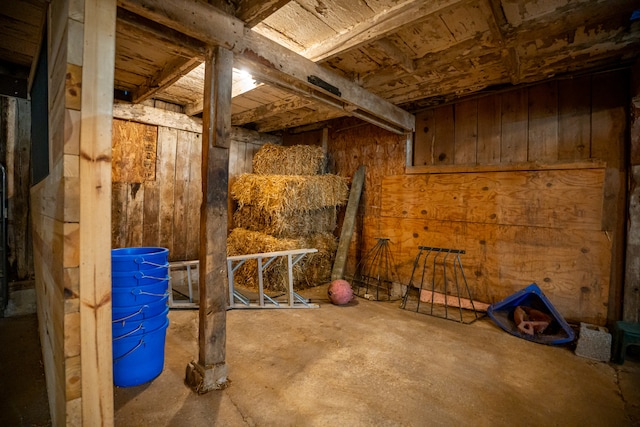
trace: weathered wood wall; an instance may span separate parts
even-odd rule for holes
[[[451,247],[468,251],[462,258],[473,293],[478,300],[489,303],[498,301],[532,282],[537,282],[567,319],[604,324],[610,315],[610,283],[619,288],[622,262],[621,246],[624,240],[625,162],[624,153],[628,75],[623,71],[570,80],[554,81],[427,110],[417,115],[416,139],[410,156],[415,166],[404,168],[405,151],[402,139],[379,130],[336,128],[330,135],[329,151],[335,159],[338,173],[350,176],[359,162],[367,165],[367,179],[363,202],[361,231],[352,243],[361,251],[371,248],[377,237],[389,237],[401,280],[405,284],[409,282],[412,264],[419,245]]]
[[[0,134],[5,143],[0,146],[0,157],[6,168],[7,177],[6,181],[7,213],[7,247],[8,281],[23,281],[32,280],[34,274],[32,245],[29,222],[30,203],[29,198],[29,189],[31,185],[30,155],[31,145],[31,104],[28,100],[17,98],[9,98],[1,97],[0,102]]]
[[[199,258],[200,234],[200,209],[202,200],[201,151],[201,120],[180,114],[143,105],[132,106],[119,104],[113,114],[121,119],[114,120],[113,147],[115,153],[119,153],[117,162],[114,154],[113,173],[112,226],[112,247],[159,246],[168,248],[170,261],[195,260]],[[253,155],[264,142],[279,143],[281,139],[234,127],[229,155],[230,181],[242,173],[251,172]],[[149,162],[150,157],[154,159],[153,166]]]
[[[619,144],[626,128],[626,117],[620,114],[619,108],[624,113],[628,100],[628,71],[617,71],[562,80],[557,80],[453,104],[446,105],[416,114],[416,131],[413,152],[413,163],[416,172],[434,172],[430,166],[459,166],[457,170],[464,171],[467,166],[493,167],[518,165],[535,169],[536,165],[570,163],[581,161],[602,160],[615,166],[621,161],[622,148]],[[612,141],[616,142],[615,150],[611,145]]]

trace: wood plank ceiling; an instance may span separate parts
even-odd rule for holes
[[[640,49],[640,20],[632,20],[633,13],[640,8],[640,0],[267,0],[210,0],[213,5],[245,22],[252,30],[313,61],[401,108],[412,111],[480,92],[535,82],[554,77],[563,77],[628,65],[637,60]],[[136,102],[152,98],[179,105],[186,114],[196,115],[202,112],[203,75],[202,60],[206,47],[202,42],[127,11],[127,0],[119,0],[116,47],[115,88]],[[239,68],[234,75],[232,123],[265,132],[292,130],[350,114],[348,109],[338,108],[257,80]],[[29,76],[37,49],[23,47],[17,40],[24,40],[37,47],[40,36],[37,15],[30,9],[47,6],[44,0],[13,0],[0,6],[0,42],[0,71],[6,74],[17,67]]]

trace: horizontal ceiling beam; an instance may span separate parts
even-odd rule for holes
[[[337,75],[331,71],[265,37],[245,26],[241,20],[226,14],[205,3],[185,0],[167,2],[162,0],[119,0],[119,6],[211,45],[217,45],[231,50],[234,54],[235,62],[245,67],[258,80],[278,85],[296,93],[311,97],[374,124],[397,133],[412,132],[415,127],[415,116],[362,88],[351,81]]]

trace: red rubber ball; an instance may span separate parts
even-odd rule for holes
[[[348,303],[352,300],[353,296],[353,292],[351,286],[348,281],[342,280],[335,280],[330,283],[328,290],[328,295],[329,299],[333,304],[338,305],[343,305]]]

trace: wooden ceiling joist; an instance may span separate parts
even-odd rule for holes
[[[414,61],[405,54],[398,49],[388,38],[384,38],[376,41],[376,46],[387,54],[391,58],[397,62],[400,68],[401,68],[408,73],[412,73],[415,72],[415,66]]]
[[[239,79],[233,81],[231,97],[234,98],[241,95],[251,91],[261,86],[261,83],[257,83],[253,77],[253,76],[248,75],[243,78]],[[197,102],[190,103],[186,105],[184,111],[186,115],[193,116],[200,114],[203,110],[204,106],[204,100],[201,98],[196,101]]]
[[[301,52],[303,56],[315,62],[326,60],[346,51],[385,37],[397,31],[400,27],[421,21],[431,14],[460,2],[460,0],[436,0],[430,1],[415,0],[403,2],[392,8],[381,12],[370,19],[362,22],[346,31],[340,33],[335,36]]]
[[[246,23],[245,25],[252,28],[286,5],[291,0],[270,0],[266,1],[256,0],[239,0],[236,11],[235,16]]]
[[[139,103],[149,98],[159,91],[171,85],[195,68],[201,64],[201,60],[197,57],[186,60],[182,58],[178,58],[172,63],[159,71],[161,72],[151,78],[135,92],[132,98],[132,103]]]
[[[153,38],[157,43],[161,43],[166,46],[167,50],[176,51],[177,56],[172,62],[164,67],[155,75],[148,78],[145,84],[138,88],[133,95],[132,99],[133,103],[140,103],[167,87],[171,85],[197,66],[203,61],[206,50],[206,46],[200,41],[157,24],[140,16],[119,8],[117,12],[117,25],[119,30],[134,38],[140,39]]]
[[[501,26],[506,26],[506,19],[500,5],[490,0],[480,1],[479,8],[489,27],[491,33],[494,39],[501,49],[501,55],[504,64],[510,76],[512,85],[518,84],[520,80],[520,67],[518,54],[514,46],[507,46],[506,38],[501,30]]]
[[[150,20],[121,8],[117,8],[117,29],[130,36],[142,40],[150,38],[166,47],[169,51],[176,51],[176,53],[186,58],[196,56],[203,61],[206,50],[206,45],[197,39],[189,37],[184,34],[158,24]]]
[[[307,106],[311,104],[311,100],[295,96],[291,96],[284,99],[276,101],[270,104],[262,105],[256,108],[232,115],[232,125],[237,126],[268,118],[288,111],[293,110]]]
[[[246,27],[243,22],[205,3],[176,0],[169,2],[161,0],[119,0],[119,6],[211,45],[220,46],[230,50],[234,53],[235,63],[245,67],[258,80],[278,85],[293,92],[309,96],[352,115],[397,133],[412,132],[415,127],[415,117],[406,111],[369,92],[352,82],[338,75]]]

